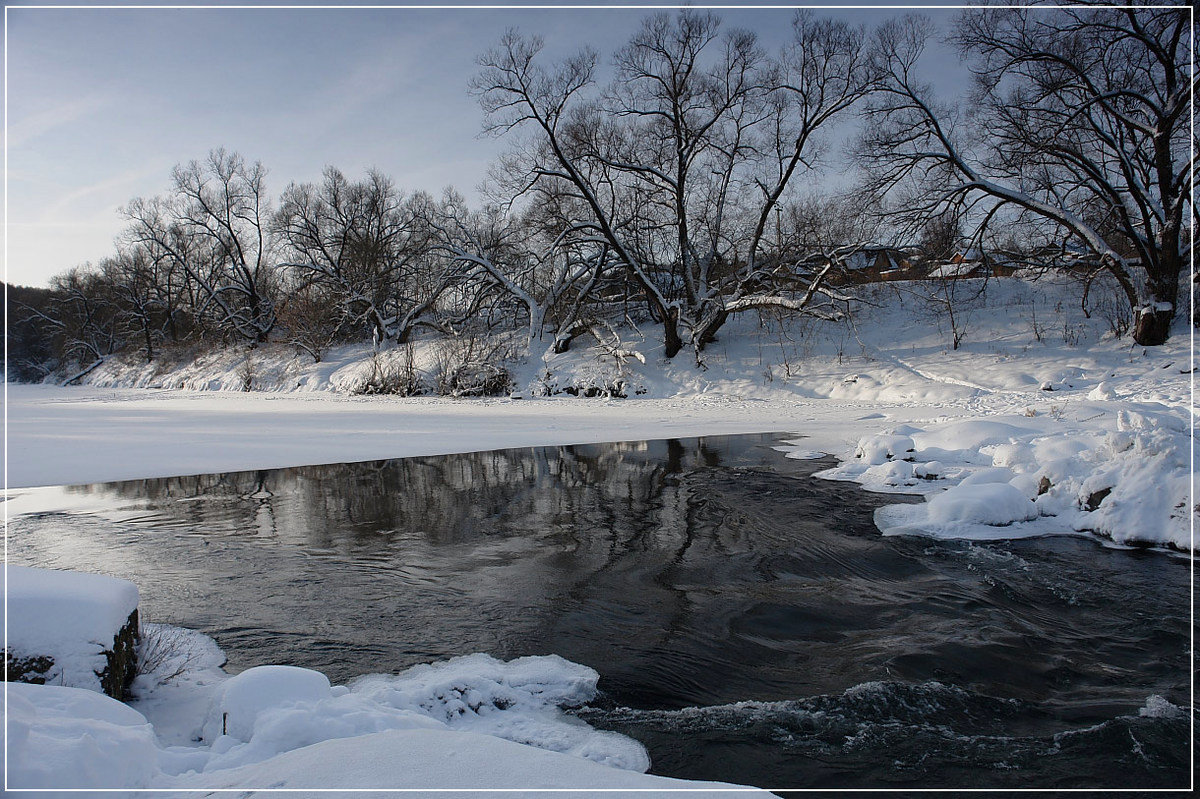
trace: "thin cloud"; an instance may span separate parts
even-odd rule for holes
[[[128,171],[106,180],[78,188],[56,199],[42,211],[39,218],[39,222],[53,224],[72,206],[90,197],[97,195],[101,198],[109,194],[109,201],[105,201],[105,213],[112,214],[112,208],[108,206],[115,189],[143,181],[152,177],[159,177],[167,173],[169,167],[162,164],[150,166]],[[120,197],[127,199],[125,194],[121,192]]]
[[[51,131],[77,122],[112,106],[113,100],[107,97],[94,95],[59,104],[15,120],[10,119],[6,127],[6,135],[9,148],[22,147]]]

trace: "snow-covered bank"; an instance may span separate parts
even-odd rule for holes
[[[332,686],[320,672],[288,666],[261,666],[231,677],[219,669],[223,658],[212,640],[194,631],[158,626],[147,629],[151,655],[135,686],[132,707],[93,691],[60,686],[14,683],[7,686],[8,786],[13,789],[210,789],[445,788],[469,790],[503,788],[699,789],[700,794],[726,792],[738,786],[677,780],[643,774],[650,764],[644,748],[631,738],[596,730],[559,709],[588,703],[596,694],[597,672],[554,656],[521,658],[507,663],[479,654],[414,668],[400,674],[366,676],[347,686]]]
[[[25,680],[37,679],[48,683],[100,691],[105,683],[116,696],[132,676],[127,665],[113,654],[119,643],[130,649],[136,632],[136,614],[139,596],[137,587],[129,581],[101,575],[52,571],[5,564],[5,615],[0,620],[0,637],[5,641],[10,678],[15,679],[18,671]]]
[[[927,503],[886,506],[875,512],[876,525],[886,534],[915,534],[980,540],[1021,538],[1077,531],[1095,533],[1119,545],[1166,545],[1181,550],[1192,550],[1192,423],[1186,410],[1157,403],[1115,402],[1096,399],[1079,402],[1048,415],[1028,408],[1023,414],[940,422],[923,427],[902,425],[863,438],[838,467],[817,474],[821,477],[857,481],[874,491],[926,494]],[[805,442],[800,441],[791,456],[806,457]]]

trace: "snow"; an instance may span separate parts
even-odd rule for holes
[[[931,425],[928,430],[907,425],[897,429],[913,441],[913,479],[896,463],[867,457],[891,448],[898,437],[895,429],[863,437],[844,463],[817,476],[857,481],[874,490],[926,494],[924,505],[889,506],[876,511],[876,524],[886,534],[920,534],[951,538],[997,539],[1059,534],[1094,534],[1117,545],[1150,544],[1185,550],[1191,548],[1191,429],[1188,409],[1156,403],[1084,399],[1075,400],[1070,411],[1047,415],[996,417]]]
[[[1034,503],[1015,487],[1007,483],[985,482],[966,485],[965,481],[931,498],[928,504],[928,518],[933,524],[965,523],[991,525],[1005,525],[1038,518],[1038,511]]]
[[[651,763],[643,746],[624,736],[598,731],[561,712],[558,708],[582,706],[596,697],[599,674],[592,669],[555,656],[524,657],[506,663],[481,653],[434,664],[416,666],[394,677],[377,675],[361,678],[350,685],[351,693],[388,706],[413,709],[454,729],[467,729],[547,749],[571,754],[622,769],[646,771]]]
[[[372,675],[335,687],[318,671],[282,665],[256,667],[231,677],[218,669],[224,659],[212,641],[198,632],[154,625],[147,634],[167,647],[134,685],[132,708],[97,692],[57,686],[10,684],[8,705],[9,785],[14,788],[170,789],[263,786],[305,788],[629,788],[719,788],[720,784],[691,782],[646,775],[650,760],[641,744],[622,735],[597,730],[561,711],[596,697],[598,675],[593,669],[553,656],[524,657],[504,663],[481,653],[412,668],[397,675]]]
[[[1144,706],[1139,709],[1139,716],[1150,718],[1180,718],[1186,716],[1186,710],[1170,702],[1160,695],[1151,695]]]
[[[893,459],[907,459],[914,449],[914,442],[910,437],[896,434],[879,435],[860,441],[860,447],[854,456],[871,465],[878,465],[886,463]]]
[[[564,789],[603,790],[606,797],[644,798],[650,790],[686,790],[689,797],[728,797],[732,790],[769,797],[769,792],[729,784],[681,780],[610,768],[579,758],[524,746],[490,736],[447,730],[392,730],[350,739],[336,739],[288,752],[263,762],[221,772],[185,776],[162,783],[164,787],[221,789],[266,786],[279,789],[384,788],[395,786],[417,789],[480,791],[488,789]]]
[[[0,636],[5,635],[9,650],[17,657],[51,657],[54,665],[43,675],[47,683],[100,690],[98,674],[108,667],[104,652],[113,648],[114,639],[138,605],[138,589],[132,582],[100,575],[29,568],[10,564],[6,566],[7,628],[4,620],[0,620]]]
[[[794,430],[805,434],[809,449],[831,452],[843,447],[845,416],[875,405],[807,400],[793,396],[768,400],[711,392],[699,396],[621,400],[554,398],[452,400],[435,398],[351,397],[332,393],[290,394],[164,391],[8,385],[9,442],[8,487],[17,488],[443,454],[503,448]],[[896,405],[888,418],[864,423],[877,428],[897,419],[920,418],[926,409]],[[55,506],[56,510],[86,509],[87,497],[75,496],[74,507]]]
[[[110,786],[145,787],[157,771],[158,749],[153,730],[140,713],[105,695],[90,690],[52,685],[6,683],[7,782],[9,787],[26,789],[69,788],[77,789]]]
[[[235,676],[221,685],[213,699],[203,729],[203,737],[213,742],[223,734],[247,743],[254,736],[260,720],[268,721],[269,711],[284,710],[300,705],[315,704],[331,697],[331,685],[325,675],[309,669],[279,665],[268,665],[250,669]]]

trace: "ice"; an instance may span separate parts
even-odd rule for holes
[[[1144,706],[1139,709],[1139,716],[1150,718],[1179,718],[1187,716],[1185,709],[1174,704],[1159,695],[1155,694],[1148,697]]]
[[[417,666],[395,676],[377,675],[357,679],[350,687],[353,695],[370,699],[381,706],[415,710],[452,728],[480,732],[546,749],[568,753],[620,768],[646,772],[651,763],[645,749],[637,742],[620,735],[599,731],[561,712],[560,708],[579,707],[595,697],[599,675],[591,669],[556,656],[524,657],[506,663],[481,653],[434,664]]]

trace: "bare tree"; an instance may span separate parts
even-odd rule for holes
[[[259,162],[249,166],[242,156],[220,149],[212,151],[204,162],[193,161],[172,170],[173,192],[168,198],[135,199],[122,210],[131,223],[126,235],[128,241],[145,246],[159,257],[168,258],[185,273],[199,295],[195,304],[196,317],[215,311],[224,330],[253,343],[266,341],[275,323],[273,244],[267,225],[271,214],[265,186],[265,169]]]
[[[495,204],[472,213],[459,195],[449,193],[430,222],[438,237],[436,248],[461,267],[464,280],[478,293],[501,291],[522,307],[530,346],[544,335],[547,322],[553,326],[553,351],[566,352],[572,340],[588,327],[582,315],[592,292],[613,263],[607,244],[573,240],[559,231],[570,230],[572,222],[556,211],[555,198],[541,187],[528,212],[514,216]]]
[[[1147,346],[1165,342],[1177,308],[1180,275],[1189,255],[1189,100],[1194,85],[1188,75],[1191,31],[1186,7],[981,8],[962,13],[953,37],[964,56],[971,59],[975,82],[971,113],[965,116],[935,100],[930,87],[918,78],[918,62],[932,30],[929,20],[912,16],[882,26],[875,42],[883,78],[868,114],[868,133],[861,148],[879,192],[922,181],[950,188],[932,195],[923,208],[932,214],[954,205],[973,218],[981,241],[989,227],[1014,219],[1035,219],[1064,238],[1064,250],[1085,249],[1097,269],[1114,276],[1135,314],[1134,341]]]
[[[665,355],[672,358],[684,346],[686,333],[699,352],[733,313],[765,306],[821,315],[837,313],[822,303],[824,270],[810,271],[805,260],[767,252],[769,223],[797,173],[809,168],[814,133],[856,102],[870,86],[862,33],[843,24],[796,16],[794,44],[776,63],[765,56],[751,32],[734,30],[721,34],[717,16],[688,10],[677,14],[648,16],[639,32],[615,55],[617,78],[605,92],[593,91],[597,55],[586,50],[551,69],[539,64],[540,41],[508,32],[498,47],[483,56],[474,87],[487,114],[487,129],[498,134],[526,127],[537,134],[505,162],[516,191],[550,190],[575,202],[581,213],[561,230],[561,239],[599,246],[628,273],[644,297],[650,316],[662,325]]]
[[[403,344],[418,324],[435,324],[436,305],[443,292],[453,283],[453,278],[429,257],[426,210],[431,201],[422,194],[407,199],[384,174],[371,169],[362,181],[351,182],[337,169],[327,166],[321,185],[293,184],[284,191],[275,224],[287,246],[285,266],[290,269],[300,291],[314,299],[318,297],[338,309],[339,326],[367,328],[377,346],[390,340]]]
[[[111,295],[117,317],[117,326],[140,341],[140,349],[148,363],[154,359],[156,348],[162,341],[166,306],[163,301],[162,278],[157,269],[162,263],[153,258],[145,248],[137,246],[118,250],[118,254],[100,262],[100,280],[107,284],[107,290]]]
[[[117,307],[108,284],[100,271],[89,264],[69,270],[51,280],[52,299],[48,310],[43,317],[55,327],[59,351],[68,363],[74,362],[84,369],[65,381],[70,382],[86,374],[120,349],[123,343],[121,324]]]

